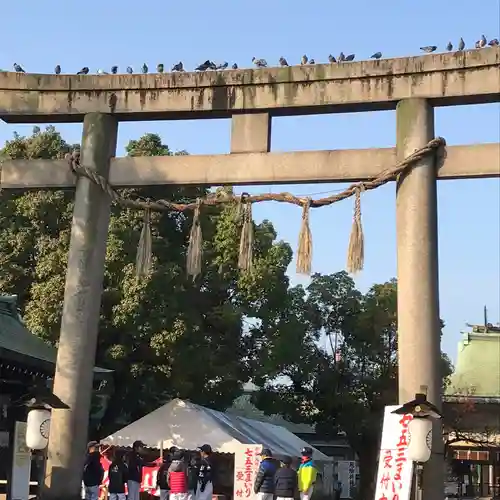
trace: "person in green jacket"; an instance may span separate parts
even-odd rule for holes
[[[298,472],[298,484],[301,500],[310,500],[313,493],[316,480],[318,475],[318,471],[315,466],[312,459],[313,452],[311,447],[306,447],[302,450],[301,463]]]

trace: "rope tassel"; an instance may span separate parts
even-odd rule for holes
[[[144,212],[144,217],[143,224],[139,240],[136,259],[136,274],[138,278],[142,278],[150,273],[152,264],[152,238],[150,220],[150,210],[146,209]]]
[[[240,240],[240,244],[238,260],[238,266],[240,270],[249,271],[252,269],[253,261],[254,228],[253,226],[252,207],[252,202],[246,202],[242,204],[243,212],[243,222]]]
[[[347,260],[347,271],[352,274],[354,274],[362,270],[364,265],[364,237],[361,218],[361,193],[365,188],[361,186],[356,188],[355,193],[354,214],[353,219],[353,223],[349,242]]]
[[[187,261],[186,265],[187,275],[192,277],[194,279],[201,274],[203,243],[202,232],[200,219],[201,205],[202,204],[201,199],[197,199],[196,206],[194,210],[192,227],[191,228],[187,253]]]
[[[309,223],[309,216],[311,201],[309,198],[303,205],[302,222],[299,236],[297,256],[296,271],[299,274],[311,275],[312,257],[313,246],[312,241],[312,235]]]

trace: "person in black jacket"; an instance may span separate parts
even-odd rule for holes
[[[196,496],[198,481],[200,462],[201,461],[194,456],[190,458],[188,469],[188,500],[194,500]]]
[[[275,488],[274,492],[277,500],[284,499],[292,499],[298,496],[298,481],[297,472],[291,468],[292,460],[291,456],[284,456],[282,460],[282,467],[277,470],[274,479]]]
[[[128,469],[124,461],[124,452],[121,450],[115,449],[112,463],[109,465],[108,476],[109,481],[108,486],[109,500],[126,500],[125,488],[128,480]]]
[[[100,461],[101,457],[99,450],[99,443],[96,441],[90,441],[87,446],[88,454],[84,465],[83,476],[83,481],[85,489],[85,500],[98,500],[99,496],[99,488],[104,476],[104,469]]]
[[[196,490],[196,500],[211,500],[213,495],[213,482],[215,477],[212,459],[212,449],[209,444],[205,444],[198,448],[200,454],[200,467],[197,469],[198,475]]]
[[[260,454],[261,456],[261,460],[257,474],[255,478],[254,489],[254,493],[258,495],[259,500],[273,500],[275,485],[274,480],[277,469],[277,466],[272,457],[272,453],[268,448],[263,448]]]
[[[129,453],[127,462],[128,468],[128,500],[140,500],[140,489],[142,482],[142,477],[143,467],[156,467],[156,462],[148,463],[144,462],[143,455],[145,446],[142,441],[134,441],[131,452]]]

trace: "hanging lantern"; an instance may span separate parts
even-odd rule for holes
[[[49,436],[51,412],[46,409],[33,409],[29,411],[27,419],[26,444],[27,447],[34,450],[41,450],[46,448]]]
[[[409,442],[407,450],[407,456],[409,460],[421,463],[426,462],[430,459],[432,444],[432,420],[429,418],[423,418],[415,417],[409,422],[408,426]]]

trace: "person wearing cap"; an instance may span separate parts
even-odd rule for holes
[[[143,467],[156,467],[156,462],[148,463],[145,462],[142,456],[145,446],[143,442],[138,440],[133,443],[132,449],[128,455],[127,461],[128,469],[128,480],[127,484],[128,492],[128,500],[140,500],[140,489],[142,482],[142,477]]]
[[[200,465],[198,469],[198,482],[196,490],[196,500],[211,500],[213,493],[213,483],[214,473],[212,459],[212,449],[210,445],[204,444],[198,448],[201,458]]]
[[[101,456],[99,450],[99,443],[96,441],[90,441],[87,446],[87,455],[84,466],[83,473],[83,481],[85,493],[85,500],[98,500],[99,496],[99,488],[104,476],[104,469],[101,463]]]
[[[254,492],[259,498],[259,500],[273,500],[275,489],[275,475],[278,467],[272,457],[272,452],[267,448],[263,448],[260,454],[261,456],[261,460],[258,471],[255,478],[254,487]]]
[[[292,458],[289,456],[284,456],[281,460],[281,467],[276,472],[274,479],[275,488],[274,489],[276,500],[290,500],[296,498],[298,491],[298,481],[297,472],[291,467],[292,463]]]
[[[313,451],[309,446],[302,449],[301,463],[298,472],[298,483],[301,500],[310,500],[313,492],[318,473],[312,459]]]

